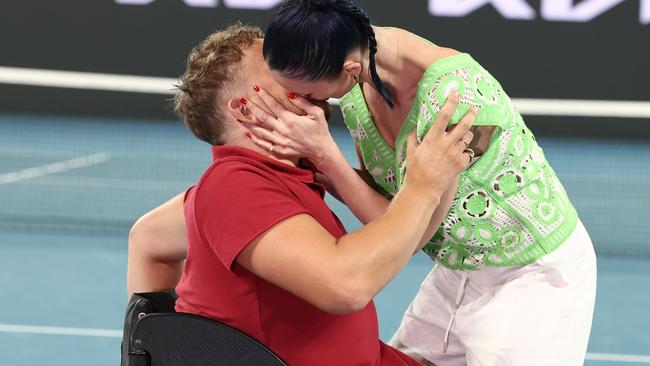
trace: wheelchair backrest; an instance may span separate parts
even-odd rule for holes
[[[129,302],[126,313],[122,351],[122,366],[241,366],[245,365],[274,366],[286,366],[286,364],[268,348],[251,337],[236,329],[214,320],[190,314],[174,312],[175,293],[171,292],[134,294]]]

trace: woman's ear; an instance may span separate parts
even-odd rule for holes
[[[353,60],[347,59],[349,60],[346,60],[343,66],[343,71],[351,77],[355,79],[355,80],[358,79],[360,74],[362,70],[362,66],[360,62]]]
[[[251,122],[255,122],[255,117],[248,108],[247,105],[250,102],[244,98],[236,99],[238,98],[233,98],[228,101],[228,110],[232,117],[241,123]]]

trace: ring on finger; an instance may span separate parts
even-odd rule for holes
[[[269,150],[270,153],[274,153],[276,148],[276,145],[275,144],[271,144],[271,145],[268,150]]]
[[[470,158],[470,161],[474,159],[475,155],[475,154],[474,150],[470,148],[467,148],[462,152],[468,154]]]
[[[470,143],[467,141],[463,139],[459,140],[459,141],[465,144],[465,149],[469,149]]]

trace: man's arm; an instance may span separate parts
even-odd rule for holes
[[[364,224],[379,216],[384,213],[389,204],[389,200],[383,190],[377,185],[365,166],[359,147],[355,143],[355,149],[359,163],[360,169],[354,169],[357,175],[365,184],[365,186],[354,183],[355,178],[345,173],[345,166],[340,166],[337,168],[342,168],[343,174],[348,176],[347,183],[351,185],[343,188],[344,192],[355,193],[354,196],[361,197],[360,201],[368,208],[368,212],[372,212],[370,216],[366,217],[365,221],[357,216]],[[453,202],[456,192],[458,184],[458,177],[456,177],[446,191],[442,195],[440,203],[431,218],[429,226],[424,235],[424,243],[428,242],[438,229],[446,216]],[[323,173],[319,173],[318,181],[325,185],[329,193],[343,203],[347,205],[346,201],[342,197],[337,190],[334,184]],[[373,199],[363,200],[368,197],[358,193],[369,189],[374,192]],[[472,133],[469,132],[462,138],[471,140]],[[456,125],[446,130],[450,132]],[[329,172],[334,176],[340,176],[335,173]],[[343,186],[339,180],[337,186]],[[422,248],[419,245],[418,250]]]
[[[131,229],[129,234],[127,288],[129,298],[135,292],[147,292],[171,289],[177,285],[183,270],[184,261],[187,254],[187,242],[183,208],[184,192],[141,217]]]
[[[283,288],[326,312],[342,314],[360,311],[401,270],[417,247],[439,200],[439,195],[435,194],[425,197],[420,190],[405,187],[382,217],[360,229],[337,240],[310,215],[303,214],[292,217],[276,225],[247,246],[236,259],[238,263],[262,278]]]

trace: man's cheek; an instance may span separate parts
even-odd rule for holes
[[[331,109],[330,105],[327,101],[311,99],[308,98],[311,103],[323,109],[325,116],[326,120],[330,121],[329,120],[331,115]]]

